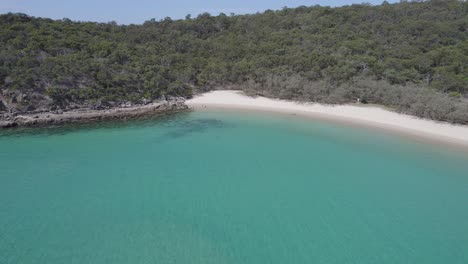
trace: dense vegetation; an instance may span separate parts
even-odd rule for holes
[[[365,4],[333,8],[321,6],[290,8],[250,15],[226,15],[212,16],[206,13],[194,18],[173,21],[169,18],[159,21],[152,19],[141,25],[118,25],[114,23],[75,22],[65,19],[57,21],[20,14],[0,15],[0,87],[4,100],[16,101],[18,108],[34,109],[39,102],[51,98],[50,103],[63,107],[75,104],[88,104],[156,99],[165,96],[191,96],[193,92],[222,88],[242,89],[250,93],[288,99],[334,103],[354,102],[359,98],[364,102],[383,104],[402,112],[439,120],[468,124],[468,2],[454,0],[432,0],[373,6]]]

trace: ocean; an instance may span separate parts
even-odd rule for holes
[[[468,264],[468,152],[445,145],[364,127],[278,114],[207,110],[123,123],[119,122],[52,128],[0,131],[0,264],[56,263],[270,263],[439,263]]]

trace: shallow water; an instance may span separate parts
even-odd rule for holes
[[[195,112],[158,119],[122,124],[108,123],[101,126],[70,127],[59,129],[26,130],[16,134],[3,132],[0,136],[0,263],[303,263],[468,263],[468,155],[453,149],[419,143],[407,138],[366,129],[293,117],[227,112]]]

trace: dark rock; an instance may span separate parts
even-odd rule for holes
[[[104,109],[104,105],[102,104],[101,100],[98,100],[92,107],[92,109],[99,110],[100,110]]]
[[[5,103],[1,100],[0,101],[0,112],[7,111],[7,108]]]
[[[36,107],[32,105],[28,105],[30,106],[27,106],[26,110],[27,112],[31,112],[37,109],[36,108]]]
[[[11,121],[0,121],[0,128],[10,128],[18,126],[19,125],[15,122]]]

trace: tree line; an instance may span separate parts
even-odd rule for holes
[[[68,19],[56,20],[32,17],[24,14],[5,14],[0,16],[0,91],[4,98],[20,93],[25,95],[16,106],[33,110],[42,100],[61,107],[72,105],[128,101],[136,102],[171,96],[190,97],[194,93],[216,89],[236,88],[251,94],[297,100],[330,103],[368,102],[389,106],[401,112],[438,120],[468,124],[468,2],[455,0],[433,1],[410,1],[393,4],[384,2],[380,5],[359,4],[340,7],[305,6],[272,10],[250,15],[211,15],[207,13],[179,20],[168,18],[161,20],[150,19],[141,25],[119,25],[115,23],[74,22]]]

